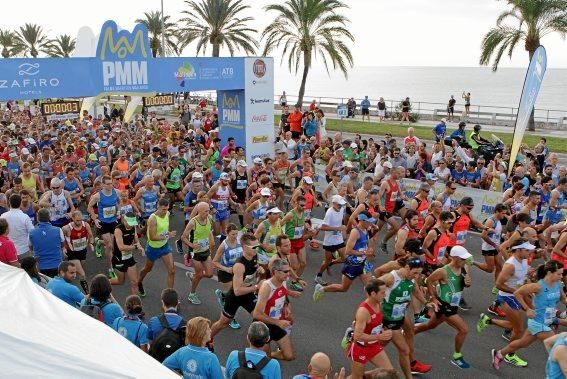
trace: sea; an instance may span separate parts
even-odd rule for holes
[[[460,105],[465,103],[461,96],[463,91],[471,93],[471,105],[511,107],[518,107],[527,68],[500,68],[494,73],[490,67],[405,67],[361,66],[350,69],[346,79],[338,70],[328,74],[324,68],[314,68],[309,72],[305,94],[304,103],[320,97],[346,99],[353,97],[360,99],[367,95],[371,99],[377,100],[381,96],[388,100],[397,100],[408,97],[414,102],[447,103],[452,94]],[[548,68],[535,107],[539,109],[567,111],[567,69],[558,69]],[[297,95],[301,81],[301,72],[293,76],[285,65],[279,66],[276,59],[275,76],[275,93],[280,94],[283,90],[289,95]]]

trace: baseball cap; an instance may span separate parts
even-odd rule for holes
[[[353,166],[352,162],[350,161],[344,161],[343,166],[348,168],[352,168]]]
[[[468,251],[466,248],[457,245],[452,247],[450,252],[450,256],[453,257],[457,257],[466,260],[472,257],[472,256]]]
[[[192,179],[199,179],[203,178],[203,174],[199,172],[194,172],[192,175]],[[222,177],[222,174],[221,175]]]
[[[447,119],[446,121],[446,118],[442,118],[441,121],[441,122],[446,123]]]
[[[261,195],[264,196],[271,196],[271,192],[270,189],[266,188],[262,188],[260,192]]]
[[[529,250],[535,250],[536,248],[536,246],[526,241],[526,242],[516,246],[512,246],[511,249],[512,250],[524,249]]]
[[[474,206],[474,202],[472,198],[470,197],[465,197],[461,199],[460,204],[461,205],[470,206]]]
[[[28,144],[32,145],[36,144],[36,143],[35,139],[31,138],[28,138],[27,141]]]
[[[98,144],[94,143],[93,142],[92,146],[95,150],[99,150],[99,148],[100,148]]]
[[[97,161],[97,158],[95,154],[90,154],[88,157],[89,160],[92,161]]]
[[[219,178],[222,180],[230,180],[230,177],[228,173],[224,172],[222,173],[221,174]]]
[[[103,140],[100,142],[100,147],[103,148],[107,147],[108,144],[107,141]]]
[[[253,162],[255,164],[261,164],[263,163],[261,158],[258,158],[258,157],[254,159]]]
[[[337,152],[341,152],[345,150],[343,147],[341,147],[335,150]]]
[[[217,159],[216,161],[215,159],[215,164],[218,164],[222,165],[223,161],[221,159]]]
[[[345,205],[346,203],[346,202],[342,196],[338,195],[334,195],[331,200],[333,203],[337,203],[341,205]]]
[[[22,148],[21,150],[21,154],[26,155],[30,154],[29,150],[26,148]]]
[[[283,213],[278,207],[274,206],[274,207],[269,208],[266,212],[269,214],[278,214]]]
[[[368,212],[364,211],[365,212],[361,212],[357,217],[357,220],[360,221],[365,221],[371,223],[377,222],[376,221]]]
[[[313,184],[313,179],[310,177],[303,177],[303,181],[307,184]]]
[[[247,167],[248,166],[246,162],[247,161],[241,160],[240,160],[237,162],[237,166]]]
[[[353,142],[353,143],[350,144],[350,147],[352,148],[356,148],[359,146],[357,144]]]
[[[0,166],[6,167],[5,166],[7,165],[7,161],[3,159],[0,159]]]
[[[392,169],[393,167],[392,163],[388,161],[387,161],[383,163],[382,166],[382,167]]]
[[[438,179],[435,175],[431,173],[427,173],[425,177],[427,181],[437,181]]]
[[[13,158],[17,157],[17,153],[13,152],[12,152],[10,153],[9,154],[9,158]]]
[[[138,224],[138,222],[136,217],[133,212],[129,212],[125,214],[124,217],[129,226],[137,226]]]

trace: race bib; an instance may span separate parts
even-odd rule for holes
[[[459,245],[464,245],[467,233],[467,231],[458,231],[456,237],[456,243]]]
[[[244,277],[243,282],[243,286],[248,287],[250,287],[256,284],[257,282],[257,273],[252,273],[254,274],[247,275]]]
[[[458,306],[460,302],[462,296],[462,292],[455,292],[457,293],[453,293],[451,298],[450,305],[453,306]]]
[[[106,207],[102,209],[104,218],[111,218],[115,216],[116,214],[116,207],[114,206],[110,207]]]
[[[157,208],[157,202],[153,201],[154,202],[148,202],[144,203],[146,212],[154,212]]]
[[[394,304],[392,310],[392,318],[397,319],[403,318],[405,314],[405,313],[408,303],[403,303],[401,304]]]
[[[285,302],[285,297],[281,297],[276,300],[274,306],[271,307],[269,313],[269,317],[277,319],[281,319],[282,312]]]
[[[244,180],[240,179],[242,180],[237,180],[236,185],[237,190],[242,190],[247,188],[247,180]]]
[[[440,249],[439,247],[437,259],[443,259],[445,257],[446,247],[441,247]]]
[[[208,250],[209,246],[209,240],[207,239],[200,239],[202,240],[198,240],[197,243],[199,246],[199,250],[202,251]]]
[[[554,307],[547,307],[546,309],[545,307],[544,319],[544,323],[545,325],[549,325],[553,323],[553,321],[556,315],[556,308]]]
[[[133,257],[132,253],[126,253],[128,254],[123,255],[125,254],[122,255],[122,260],[132,259],[131,258]]]
[[[304,226],[299,226],[294,228],[294,238],[292,239],[298,239],[302,237],[304,232]]]
[[[382,332],[383,328],[382,324],[380,324],[372,329],[370,333],[372,335],[378,335]]]
[[[214,201],[213,203],[215,208],[219,211],[222,211],[226,209],[227,207],[226,201]]]
[[[390,201],[396,201],[398,197],[398,192],[392,192],[390,197]]]
[[[87,248],[87,239],[88,238],[84,237],[83,238],[72,240],[72,247],[73,251],[81,251]]]
[[[275,246],[277,238],[277,236],[275,235],[271,235],[268,241],[268,245],[273,246]]]

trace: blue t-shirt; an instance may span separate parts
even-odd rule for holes
[[[148,340],[152,340],[156,339],[159,334],[163,329],[159,320],[157,316],[153,316],[148,322],[148,326],[147,335]],[[177,330],[183,318],[176,313],[170,312],[164,313],[169,325],[173,330]]]
[[[304,125],[305,133],[306,135],[310,137],[315,135],[316,134],[317,126],[316,122],[313,120],[308,120],[310,121],[306,121]]]
[[[361,101],[361,109],[369,109],[371,104],[370,105],[370,101],[367,99],[365,99]]]
[[[191,345],[188,345],[181,348],[165,359],[163,363],[167,368],[181,372],[186,379],[224,379],[220,363],[216,355],[204,347],[199,347]]]
[[[457,170],[453,169],[451,173],[451,175],[453,179],[455,182],[459,182],[465,175],[465,171],[459,172]]]
[[[480,179],[481,178],[481,174],[477,171],[471,172],[470,173],[467,169],[464,173],[464,177],[465,177],[468,183],[473,183]]]
[[[446,125],[442,123],[438,123],[434,128],[434,133],[437,135],[444,135],[446,132]]]
[[[264,379],[281,379],[281,370],[279,362],[275,359],[271,359],[269,363],[260,371]],[[226,364],[226,377],[231,378],[236,370],[236,369],[240,367],[238,359],[238,351],[236,350],[231,352],[227,359]],[[256,364],[267,354],[263,351],[251,348],[245,348],[245,354],[246,360]]]
[[[61,229],[50,224],[51,223],[39,222],[35,229],[31,230],[29,234],[29,240],[33,250],[34,256],[38,258],[38,266],[40,270],[56,269],[62,261],[62,254],[61,245],[64,240],[63,234]]]
[[[115,319],[122,317],[124,313],[122,309],[118,304],[114,303],[108,303],[102,307],[100,302],[96,300],[91,298],[91,304],[101,306],[101,310],[104,317],[104,323],[111,327]],[[87,302],[85,297],[81,302],[80,306],[82,307]]]
[[[78,287],[68,282],[61,277],[57,276],[50,280],[46,286],[46,290],[48,291],[61,300],[74,307],[78,306],[84,298],[84,294],[80,291]]]
[[[148,328],[142,321],[136,318],[136,319],[127,318],[124,316],[115,319],[112,324],[112,328],[135,345],[138,347],[148,344],[147,332]]]

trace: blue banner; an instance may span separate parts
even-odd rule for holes
[[[228,91],[217,91],[218,112],[220,131],[220,137],[223,141],[227,141],[228,137],[233,137],[235,140],[235,146],[239,146],[246,147],[245,118],[245,104],[244,90],[230,90]]]
[[[87,97],[107,93],[177,92],[219,89],[244,89],[244,58],[153,58],[149,42],[147,29],[139,23],[132,32],[124,30],[119,31],[114,21],[108,21],[103,24],[98,42],[96,58],[14,58],[0,60],[0,100],[73,97]]]
[[[512,173],[514,164],[527,126],[538,95],[546,71],[547,61],[546,52],[544,46],[539,46],[534,53],[531,59],[527,72],[522,92],[514,130],[513,141],[511,146],[509,166],[509,175]]]

